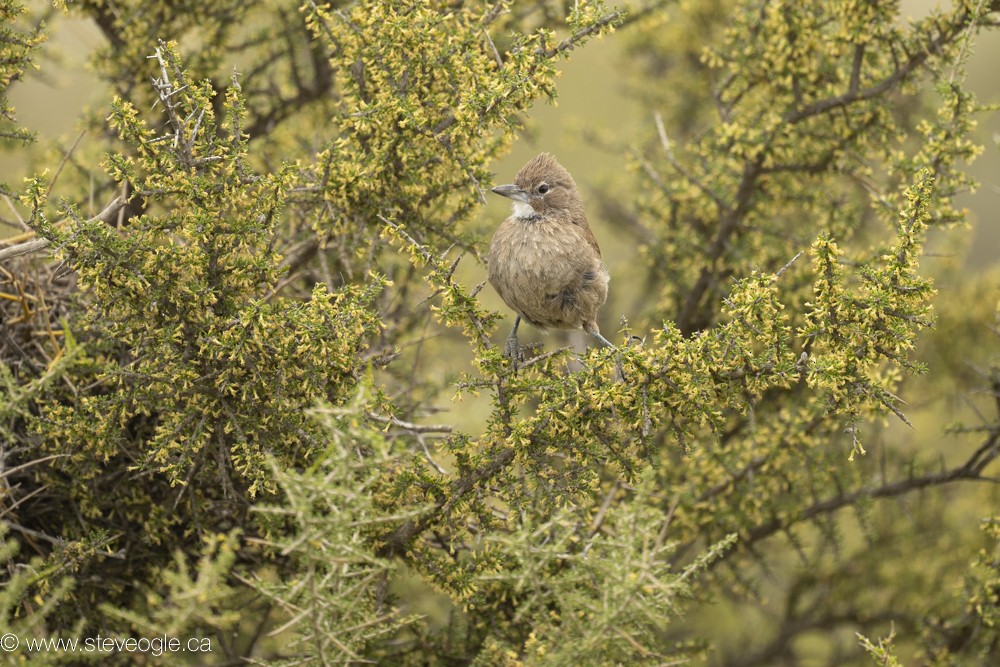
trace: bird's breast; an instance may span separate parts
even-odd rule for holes
[[[574,266],[586,258],[589,248],[582,247],[578,235],[544,219],[508,218],[498,229],[491,243],[489,261],[502,271],[536,281],[557,279],[564,274],[572,271]]]
[[[591,318],[607,296],[608,275],[598,254],[575,225],[543,218],[528,220],[511,217],[499,226],[491,242],[488,258],[489,280],[506,304],[533,324],[543,328],[578,328],[584,319]]]

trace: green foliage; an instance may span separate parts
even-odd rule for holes
[[[873,214],[892,225],[905,204],[903,187],[916,180],[919,170],[930,167],[937,191],[930,224],[943,224],[957,219],[948,201],[968,180],[956,170],[956,163],[977,153],[966,137],[974,101],[957,83],[953,54],[971,37],[971,27],[985,11],[960,5],[949,12],[939,11],[905,30],[887,18],[897,11],[890,2],[860,12],[854,2],[824,4],[744,3],[725,30],[721,45],[708,48],[703,55],[711,96],[699,111],[718,115],[720,122],[701,128],[677,147],[661,125],[656,150],[639,158],[647,177],[636,221],[648,229],[646,249],[653,283],[661,286],[654,315],[674,318],[685,334],[712,323],[710,304],[724,297],[725,283],[714,276],[744,275],[754,266],[780,267],[823,230],[842,243],[870,227]],[[914,146],[884,96],[896,88],[912,94],[916,79],[930,68],[942,91],[941,113],[920,123],[914,134],[923,140]],[[660,40],[650,50],[673,51],[673,44]],[[704,260],[699,264],[684,260],[693,253]]]
[[[499,598],[516,609],[509,621],[491,630],[475,665],[639,664],[677,661],[693,651],[686,645],[651,652],[644,647],[657,645],[657,633],[678,614],[682,603],[692,595],[690,582],[735,543],[736,535],[730,535],[678,573],[668,564],[675,545],[667,541],[669,522],[656,504],[655,481],[649,474],[632,493],[624,493],[616,486],[611,490],[611,501],[620,493],[629,499],[590,519],[589,512],[571,507],[555,513],[536,526],[529,521],[486,540],[475,556],[466,594],[461,596],[471,611],[492,609]]]
[[[881,667],[900,667],[900,663],[896,657],[892,649],[892,644],[894,637],[894,633],[890,633],[890,635],[884,639],[879,639],[877,646],[865,637],[859,635],[859,639],[862,646],[872,658],[875,664]]]
[[[814,300],[809,304],[801,334],[808,340],[809,370],[807,378],[811,385],[826,391],[828,403],[839,413],[855,417],[866,404],[879,402],[909,423],[895,404],[900,400],[891,393],[899,375],[884,371],[884,361],[889,360],[904,368],[918,370],[906,357],[914,346],[917,328],[931,326],[929,298],[934,294],[931,282],[917,274],[916,265],[934,195],[929,169],[918,174],[918,182],[907,193],[907,208],[901,211],[897,242],[879,258],[881,264],[862,266],[858,272],[862,282],[856,297],[845,289],[843,273],[838,264],[842,252],[829,236],[821,235],[814,245],[815,271],[819,278],[814,288]],[[854,443],[850,459],[857,453],[865,454],[853,425]]]
[[[956,596],[957,605],[948,610],[949,616],[935,616],[926,620],[923,630],[924,650],[926,659],[938,665],[960,665],[972,658],[983,664],[988,664],[998,651],[997,627],[1000,622],[1000,522],[995,516],[982,521],[981,527],[986,539],[986,545],[975,555],[965,573],[965,579],[960,596]]]
[[[362,394],[347,409],[324,409],[314,413],[329,439],[327,447],[308,468],[298,472],[275,466],[275,477],[283,493],[283,504],[254,508],[265,516],[266,552],[275,560],[285,561],[293,577],[257,581],[253,587],[290,618],[276,632],[287,630],[289,651],[307,656],[305,664],[354,664],[364,656],[366,647],[394,636],[403,627],[417,620],[389,604],[387,585],[397,566],[392,561],[378,556],[372,549],[372,538],[387,525],[395,525],[420,513],[421,508],[406,509],[396,515],[379,506],[379,486],[385,470],[407,466],[407,457],[393,450],[390,442],[364,425]],[[274,664],[303,664],[302,658],[296,657]]]
[[[74,585],[73,579],[65,574],[55,558],[48,562],[36,557],[26,561],[19,557],[19,544],[10,537],[8,526],[0,524],[0,561],[11,572],[0,592],[0,636],[12,635],[22,642],[27,638],[49,637],[48,618],[53,615],[58,605],[63,604],[70,598]],[[58,664],[63,656],[46,652],[40,652],[31,657],[32,664]],[[28,661],[24,651],[12,650],[10,644],[4,643],[4,653],[10,652],[12,660]],[[63,628],[63,636],[71,636],[79,632],[80,624]],[[30,601],[28,609],[24,609],[25,601]]]
[[[14,115],[15,110],[10,104],[6,94],[11,84],[22,78],[26,70],[33,66],[32,54],[45,40],[44,25],[37,25],[28,30],[16,24],[25,12],[24,6],[14,0],[1,0],[0,5],[0,142],[29,143],[33,135],[27,130],[18,126]],[[2,191],[6,193],[8,188],[4,187]]]
[[[275,491],[264,462],[266,450],[285,457],[303,456],[320,446],[303,411],[319,399],[336,402],[352,384],[364,341],[380,327],[370,305],[385,283],[377,278],[362,286],[347,286],[333,294],[319,284],[306,303],[274,296],[282,270],[271,240],[289,184],[288,170],[261,176],[251,172],[244,159],[248,144],[241,132],[242,106],[235,86],[227,96],[226,123],[216,124],[210,84],[189,81],[168,45],[157,51],[163,74],[156,80],[169,121],[167,134],[159,134],[142,122],[132,104],[117,101],[109,121],[124,141],[136,146],[137,156],[110,155],[108,172],[116,181],[132,183],[138,196],[166,211],[163,215],[147,214],[133,220],[124,236],[101,220],[85,220],[67,210],[76,223],[63,230],[48,221],[33,188],[38,227],[63,252],[93,296],[88,325],[99,329],[105,344],[115,343],[128,352],[126,361],[110,362],[101,379],[109,389],[70,406],[54,405],[46,414],[41,435],[75,454],[74,465],[108,462],[139,420],[146,435],[133,469],[162,472],[171,485],[189,483],[193,475],[216,463],[221,481],[228,486],[230,468],[238,473],[248,496]]]
[[[238,529],[227,535],[221,534],[206,536],[202,553],[195,570],[188,565],[187,555],[176,551],[172,565],[161,569],[156,578],[163,590],[149,590],[142,609],[121,609],[105,604],[102,609],[108,618],[124,621],[129,630],[140,636],[151,637],[160,636],[180,637],[195,630],[209,628],[219,631],[232,630],[239,620],[240,596],[227,582],[237,557],[240,544]]]
[[[995,367],[978,375],[955,368],[990,344],[982,296],[997,297],[986,277],[960,284],[955,302],[941,301],[923,250],[929,233],[965,220],[954,199],[972,185],[961,169],[980,152],[968,136],[980,107],[963,86],[963,63],[981,27],[996,25],[995,3],[957,2],[905,26],[896,3],[699,2],[616,10],[600,2],[458,3],[418,0],[321,4],[264,0],[253,3],[71,3],[67,10],[97,25],[105,40],[93,63],[115,97],[89,125],[88,141],[51,176],[34,176],[19,195],[36,238],[19,255],[48,246],[56,260],[12,263],[4,296],[0,410],[3,521],[17,533],[3,542],[10,573],[0,599],[0,621],[18,633],[212,636],[216,654],[178,659],[271,664],[527,665],[683,663],[709,656],[719,664],[798,664],[809,632],[824,631],[820,655],[849,664],[900,664],[910,655],[941,665],[996,659],[996,521],[987,522],[988,548],[961,528],[976,501],[998,451],[996,406],[980,400],[981,425],[953,427],[955,460],[941,462],[904,399],[934,400],[925,373],[951,396],[985,381],[986,396],[999,391]],[[460,276],[483,246],[473,218],[492,179],[489,167],[512,143],[532,104],[555,96],[559,64],[575,47],[620,27],[633,83],[651,121],[640,136],[620,136],[636,167],[608,197],[588,196],[588,210],[611,213],[641,252],[612,284],[645,288],[642,310],[623,321],[619,348],[576,355],[552,343],[515,369],[494,342],[500,318]],[[750,638],[715,621],[721,610],[750,611],[766,631]],[[3,87],[23,72],[41,32],[21,32]],[[445,400],[462,401],[463,421],[429,421]],[[936,584],[949,576],[965,590],[958,599]],[[912,444],[893,440],[898,425],[914,434]]]
[[[313,173],[306,178],[328,206],[315,224],[320,233],[336,235],[367,226],[379,214],[417,221],[431,211],[434,219],[421,224],[453,226],[455,221],[469,215],[477,185],[489,178],[485,160],[510,139],[494,130],[502,129],[539,94],[552,94],[553,63],[544,56],[544,33],[518,38],[502,65],[496,61],[484,31],[498,13],[465,7],[447,13],[427,2],[398,3],[358,2],[348,12],[309,5],[305,16],[315,40],[338,46],[331,67],[343,80],[339,112],[331,118],[332,145],[315,155]],[[446,237],[452,234],[442,228],[436,231]]]

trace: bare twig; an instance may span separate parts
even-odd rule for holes
[[[368,413],[368,418],[379,423],[392,425],[412,433],[451,433],[453,430],[452,426],[444,424],[423,425],[401,420],[393,416],[384,416],[373,413]]]
[[[2,261],[43,249],[51,243],[48,239],[35,239],[12,246],[0,249],[0,261]],[[108,224],[113,217],[124,205],[124,200],[118,197],[109,204],[103,211],[93,218],[87,222],[99,221]],[[66,221],[62,221],[55,224],[61,224]]]
[[[0,250],[0,261],[3,261],[34,252],[43,249],[49,245],[49,239],[36,239],[6,248]]]

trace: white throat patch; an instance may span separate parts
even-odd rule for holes
[[[512,204],[512,208],[514,217],[522,219],[529,219],[538,217],[537,213],[530,204],[522,201],[514,200]]]

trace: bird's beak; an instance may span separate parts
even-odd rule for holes
[[[529,201],[528,193],[525,192],[515,184],[510,184],[506,185],[503,185],[492,188],[492,192],[517,201],[528,203]]]

